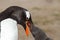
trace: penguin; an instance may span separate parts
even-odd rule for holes
[[[18,6],[11,6],[7,8],[7,9],[0,13],[0,22],[2,22],[4,20],[9,19],[7,20],[12,20],[16,21],[15,24],[17,23],[18,24],[22,25],[26,33],[26,37],[27,36],[29,35],[29,31],[30,31],[35,39],[36,40],[50,40],[49,36],[48,38],[47,36],[43,31],[35,26],[32,20],[30,12],[26,9]],[[7,23],[7,22],[6,21],[6,23]]]

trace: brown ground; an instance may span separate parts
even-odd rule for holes
[[[41,29],[51,38],[53,38],[53,40],[60,40],[60,0],[0,0],[0,12],[1,12],[7,8],[8,7],[13,5],[18,6],[20,6],[28,9],[30,12],[31,13],[34,24],[36,25]],[[21,25],[17,25],[19,26],[21,27],[18,27],[19,31],[19,40],[34,40],[34,39],[31,34],[30,32],[30,35],[27,37],[23,28],[23,27],[20,26]]]

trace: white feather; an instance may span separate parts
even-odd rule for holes
[[[29,20],[30,16],[30,15],[29,11],[24,11],[26,12],[26,16]]]
[[[18,40],[18,33],[17,22],[14,20],[10,18],[6,19],[2,21],[1,22],[1,40]]]

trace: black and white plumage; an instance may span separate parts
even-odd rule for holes
[[[9,21],[8,17],[9,18],[12,20],[16,21],[18,25],[19,24],[22,25],[25,30],[26,30],[26,21],[28,21],[28,23],[27,23],[32,34],[35,39],[36,40],[50,40],[43,31],[36,27],[34,25],[31,18],[31,15],[27,9],[21,7],[15,6],[10,6],[12,7],[8,7],[7,9],[0,13],[0,23],[3,19],[4,20],[8,19]],[[15,24],[14,23],[14,25],[15,25]]]

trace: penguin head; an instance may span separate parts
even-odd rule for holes
[[[15,11],[11,14],[11,18],[17,21],[18,24],[22,25],[25,30],[27,37],[29,34],[29,29],[32,22],[31,15],[28,10],[24,9],[20,9],[20,10]]]

